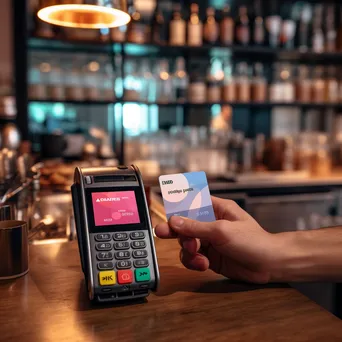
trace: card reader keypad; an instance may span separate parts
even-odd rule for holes
[[[95,244],[97,264],[99,284],[101,286],[105,286],[119,284],[130,284],[134,282],[139,283],[147,282],[151,280],[148,257],[148,252],[146,249],[145,232],[141,231],[134,232],[128,233],[123,232],[117,233],[108,233],[96,234],[94,237],[96,242]],[[114,274],[109,274],[109,271],[114,272]]]

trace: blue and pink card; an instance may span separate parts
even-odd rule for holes
[[[166,215],[168,219],[172,216],[181,216],[204,222],[211,222],[216,220],[213,208],[210,194],[207,179],[205,172],[192,172],[190,173],[185,173],[159,176],[159,179]]]

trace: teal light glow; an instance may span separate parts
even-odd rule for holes
[[[54,103],[53,109],[53,113],[55,118],[63,118],[64,116],[65,110],[65,106],[61,103],[56,103],[55,105]]]
[[[46,115],[43,109],[38,106],[39,105],[34,106],[32,105],[30,112],[31,116],[35,122],[39,123],[43,123],[45,121],[46,117]]]
[[[211,109],[211,116],[214,117],[218,116],[221,112],[221,106],[217,104],[216,104],[212,106]]]

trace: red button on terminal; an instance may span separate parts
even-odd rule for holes
[[[119,284],[129,284],[133,282],[133,272],[130,270],[119,270],[117,273],[117,280]]]

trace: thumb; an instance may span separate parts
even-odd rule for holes
[[[211,241],[218,239],[220,233],[219,228],[219,221],[209,222],[201,222],[186,218],[178,216],[172,216],[169,221],[169,224],[173,231],[174,231],[179,235],[195,238],[203,239]]]

